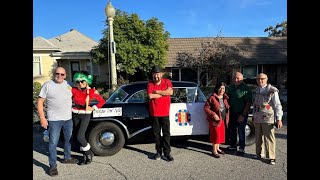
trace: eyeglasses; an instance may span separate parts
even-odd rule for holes
[[[83,83],[87,81],[84,80],[80,80],[82,81],[77,81],[75,82],[79,84],[80,82]]]
[[[57,75],[64,76],[66,75],[62,73],[61,73],[55,73],[55,75],[56,75],[59,76]]]

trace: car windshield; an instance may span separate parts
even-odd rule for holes
[[[205,102],[206,100],[206,98],[199,88],[195,87],[190,87],[192,88],[186,87],[174,87],[173,90],[173,94],[171,97],[171,102],[174,103],[186,103],[201,102]]]
[[[107,101],[107,103],[110,103],[123,102],[123,100],[128,96],[128,92],[127,94],[122,88],[120,88],[114,92],[109,98]]]

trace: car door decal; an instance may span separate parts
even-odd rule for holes
[[[175,115],[175,122],[179,124],[180,126],[184,126],[188,125],[188,124],[191,120],[191,114],[185,109],[179,109],[177,113]]]

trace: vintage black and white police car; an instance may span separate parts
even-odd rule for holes
[[[148,98],[146,90],[147,86],[147,82],[137,82],[126,85],[123,85],[112,94],[103,107],[93,112],[87,133],[88,140],[91,146],[92,151],[97,155],[104,156],[110,156],[115,154],[120,151],[128,140],[133,137],[149,134],[152,134],[151,125],[151,121],[149,117],[148,104]],[[170,116],[170,130],[171,136],[182,136],[205,135],[209,135],[209,130],[203,106],[207,99],[196,83],[183,81],[172,81],[174,93],[171,97]],[[254,143],[254,130],[250,115],[246,128],[246,142],[248,146]]]

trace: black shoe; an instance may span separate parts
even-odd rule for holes
[[[57,176],[58,174],[57,167],[56,166],[54,167],[50,167],[49,171],[49,175],[52,176]]]
[[[245,150],[243,149],[238,148],[240,149],[237,151],[238,156],[239,155],[244,155],[245,154]]]
[[[212,152],[212,156],[216,158],[220,158],[220,155],[218,154],[216,154]]]
[[[222,149],[221,151],[217,151],[219,155],[220,154],[225,155],[225,153]]]
[[[69,164],[77,164],[79,161],[76,159],[71,157],[70,159],[65,159],[60,163]]]
[[[85,165],[87,160],[87,156],[83,151],[83,155],[82,158],[83,156],[82,160],[77,164],[80,165]]]
[[[262,158],[261,155],[255,155],[254,158],[260,160]]]
[[[92,159],[94,155],[92,151],[90,149],[87,155],[86,153],[87,158],[86,156],[86,159],[85,164],[90,164],[92,161]]]
[[[161,156],[161,154],[162,153],[158,152],[154,155],[154,159],[156,160],[160,160]]]
[[[174,161],[174,158],[169,154],[164,156],[165,157],[167,161]]]

